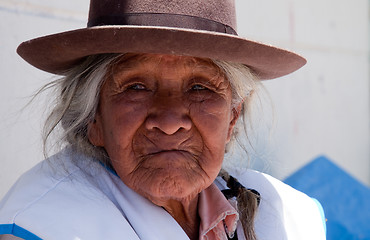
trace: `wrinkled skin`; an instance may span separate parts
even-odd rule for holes
[[[111,159],[114,169],[125,184],[157,205],[164,207],[180,224],[189,235],[196,236],[199,222],[197,215],[197,207],[198,193],[212,184],[220,169],[224,157],[225,145],[229,140],[239,112],[231,106],[232,95],[230,85],[220,70],[208,60],[168,55],[144,54],[128,54],[112,67],[101,90],[99,107],[94,122],[90,123],[88,133],[90,142],[95,145],[104,147]]]

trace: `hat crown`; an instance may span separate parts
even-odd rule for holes
[[[171,24],[172,19],[170,17],[164,24],[162,20],[157,24],[156,17],[162,18],[158,15],[163,15],[168,16],[172,15],[183,16],[188,16],[213,21],[230,27],[235,30],[236,26],[235,4],[234,0],[150,0],[91,0],[90,2],[89,21],[88,26],[107,25],[135,25],[158,26],[164,26],[173,27]],[[153,17],[145,23],[136,24],[129,21],[122,21],[122,17],[130,16],[140,14],[152,14]],[[184,28],[188,28],[185,23]],[[186,20],[176,20],[179,21],[188,21]]]

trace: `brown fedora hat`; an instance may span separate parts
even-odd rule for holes
[[[153,53],[182,55],[215,59],[241,63],[249,66],[260,79],[273,79],[291,73],[303,66],[307,62],[304,58],[292,52],[239,37],[235,31],[236,23],[234,0],[91,0],[88,24],[86,28],[49,35],[24,42],[16,49],[19,55],[36,68],[55,74],[61,74],[68,69],[82,61],[86,56],[107,53],[125,53],[129,52],[142,53]]]

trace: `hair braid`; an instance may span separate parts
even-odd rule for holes
[[[222,178],[226,181],[227,185],[230,189],[223,190],[223,192],[227,198],[236,197],[238,204],[238,208],[237,210],[239,214],[243,229],[246,240],[257,240],[254,229],[254,220],[260,200],[260,195],[256,190],[252,189],[248,189],[239,183],[238,180],[228,174],[228,172],[221,170],[219,174]]]

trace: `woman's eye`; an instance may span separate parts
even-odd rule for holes
[[[199,84],[196,84],[192,86],[191,89],[194,90],[206,90],[207,88]]]
[[[146,87],[142,84],[132,84],[134,85],[130,85],[128,88],[128,89],[133,90],[146,90]]]

